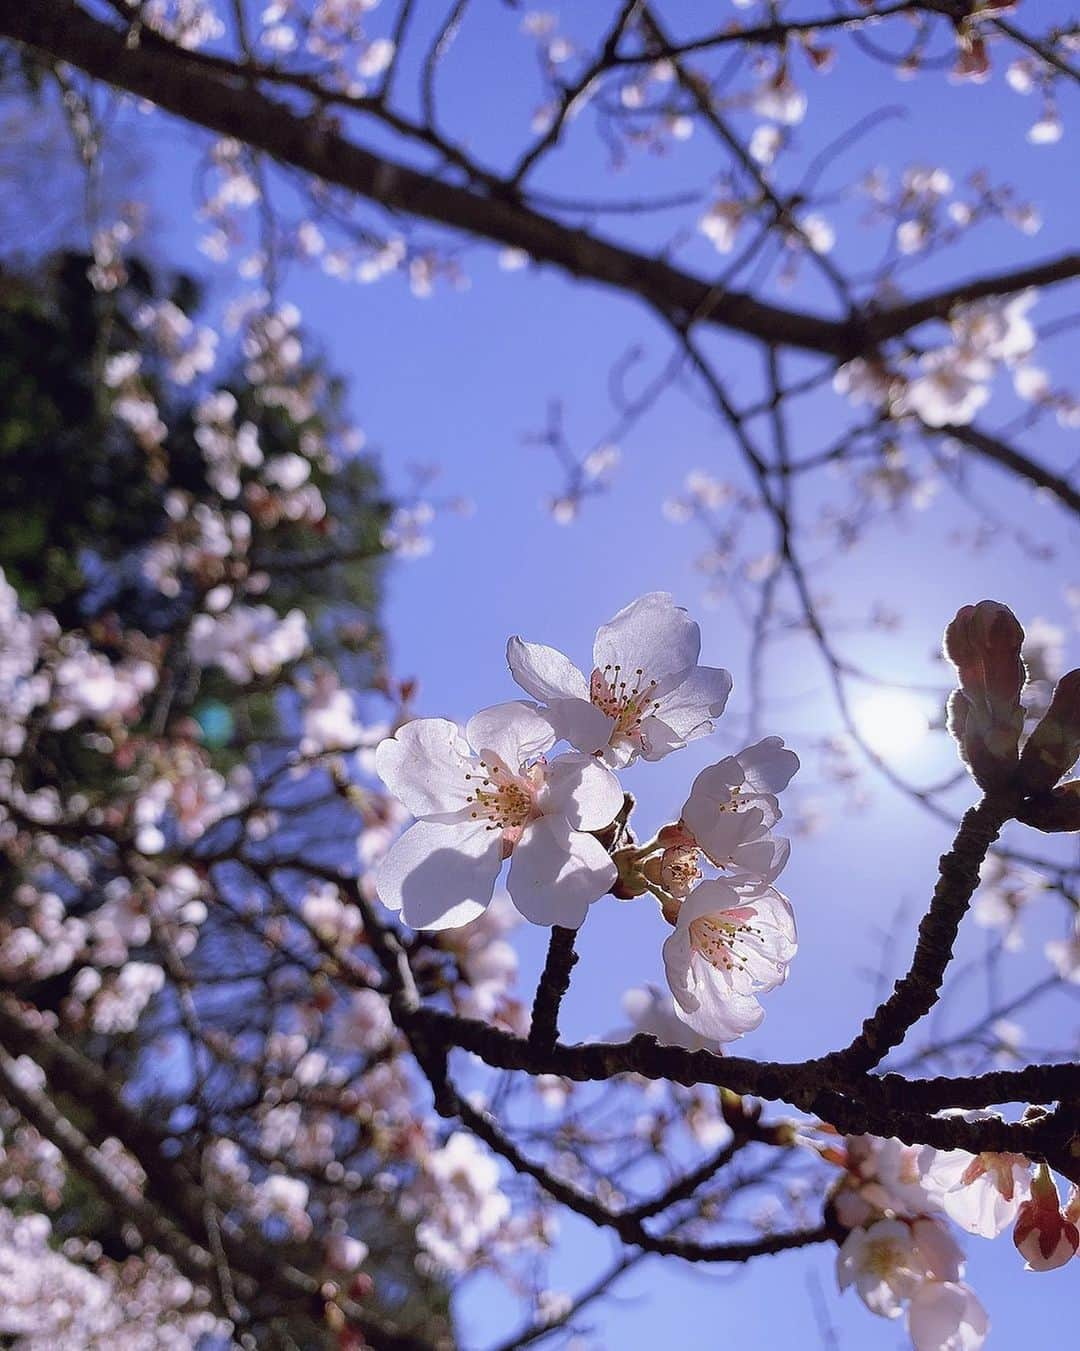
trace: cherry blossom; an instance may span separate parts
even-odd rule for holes
[[[416,1231],[421,1245],[441,1266],[458,1271],[464,1270],[510,1216],[509,1202],[500,1189],[498,1167],[472,1135],[459,1131],[451,1135],[443,1147],[428,1154],[423,1162],[422,1180],[428,1184],[425,1210]]]
[[[868,1227],[852,1229],[839,1250],[837,1260],[837,1278],[841,1292],[853,1285],[862,1300],[873,1313],[889,1318],[897,1318],[903,1313],[903,1303],[913,1295],[927,1272],[909,1225],[895,1219],[881,1219]]]
[[[300,610],[293,610],[281,618],[269,605],[254,606],[235,606],[220,616],[204,613],[196,615],[191,625],[189,644],[192,660],[200,666],[218,666],[236,684],[248,684],[257,677],[271,674],[303,655],[309,642],[306,617]]]
[[[961,1150],[943,1151],[926,1148],[919,1157],[923,1184],[953,1221],[969,1232],[988,1238],[994,1237],[1010,1225],[1031,1190],[1031,1164],[1023,1155],[984,1153],[975,1156]],[[966,1119],[979,1119],[979,1113],[964,1113]]]
[[[927,1281],[920,1284],[912,1294],[908,1314],[908,1328],[915,1351],[977,1351],[983,1344],[989,1330],[989,1321],[984,1309],[972,1290],[962,1283],[951,1281]]]
[[[421,719],[407,724],[376,751],[376,769],[385,784],[418,819],[390,851],[378,870],[376,884],[381,900],[414,927],[439,929],[464,924],[480,915],[488,903],[504,859],[513,856],[507,887],[517,909],[534,923],[579,927],[588,909],[615,881],[616,869],[603,846],[589,832],[609,825],[622,803],[622,792],[614,775],[595,760],[572,752],[548,762],[543,755],[558,739],[551,718],[531,704],[513,701],[481,711],[470,720],[463,737],[457,725],[442,719]]]
[[[834,1200],[838,1218],[847,1227],[864,1227],[875,1218],[883,1216],[914,1218],[934,1211],[938,1206],[923,1185],[919,1165],[920,1148],[906,1145],[896,1139],[865,1135],[847,1138],[841,1159],[847,1172]]]
[[[676,1015],[699,1035],[726,1043],[757,1027],[765,1015],[756,996],[782,984],[797,949],[795,924],[789,900],[770,886],[736,886],[724,878],[700,883],[681,904],[675,929],[664,944],[663,955],[668,982],[674,996]]]
[[[681,824],[692,839],[715,866],[772,883],[785,866],[789,851],[788,840],[773,837],[768,833],[782,815],[775,795],[784,790],[799,767],[798,757],[776,736],[769,737],[703,770],[695,780],[681,813]]]
[[[721,716],[733,683],[728,671],[698,665],[701,640],[699,626],[664,592],[653,592],[634,601],[598,630],[593,651],[593,670],[589,680],[559,650],[511,637],[506,654],[514,679],[527,693],[546,704],[559,735],[586,754],[602,753],[611,765],[624,766],[639,757],[654,761],[713,730],[712,720]]]

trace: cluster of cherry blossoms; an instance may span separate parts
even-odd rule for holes
[[[1074,1185],[1064,1207],[1049,1169],[1018,1154],[972,1153],[904,1145],[899,1140],[857,1135],[838,1145],[828,1141],[820,1146],[822,1157],[845,1170],[832,1192],[831,1209],[837,1223],[847,1233],[837,1255],[837,1276],[841,1291],[853,1286],[871,1312],[892,1319],[906,1314],[914,1351],[977,1351],[986,1339],[990,1321],[974,1292],[963,1282],[965,1259],[948,1222],[973,1235],[992,1239],[1012,1226],[1014,1241],[1029,1270],[1051,1270],[1066,1264],[1079,1248],[1080,1190]],[[973,1112],[964,1114],[969,1121],[988,1114]]]
[[[377,895],[415,929],[443,929],[466,924],[485,911],[505,860],[511,862],[506,887],[516,909],[533,923],[577,929],[593,903],[608,893],[625,900],[651,893],[673,931],[664,946],[664,964],[677,1018],[691,1030],[710,1041],[728,1042],[759,1025],[764,1014],[757,996],[782,984],[797,947],[792,905],[773,885],[788,860],[789,841],[771,834],[781,815],[777,798],[799,766],[779,737],[770,737],[703,770],[695,779],[677,822],[666,825],[647,843],[635,843],[627,825],[629,803],[617,774],[638,760],[657,761],[712,731],[732,689],[728,671],[699,665],[701,630],[667,593],[649,593],[624,608],[597,632],[589,677],[556,649],[512,637],[506,650],[511,673],[533,701],[511,701],[480,711],[462,728],[441,718],[408,721],[376,750],[375,767],[384,782],[416,819],[383,859],[376,876]]]

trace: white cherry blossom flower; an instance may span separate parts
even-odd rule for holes
[[[788,861],[789,841],[768,834],[782,815],[775,795],[784,790],[799,767],[798,757],[784,746],[782,738],[773,735],[703,770],[696,778],[682,810],[681,823],[713,864],[741,875],[749,874],[767,883],[773,882]]]
[[[590,905],[613,885],[617,871],[604,847],[589,833],[609,825],[622,805],[622,791],[614,775],[596,760],[573,752],[548,761],[543,757],[558,737],[550,719],[532,704],[511,702],[483,710],[468,722],[464,738],[455,723],[435,718],[412,721],[379,745],[374,762],[380,778],[418,820],[393,846],[379,868],[375,886],[382,901],[414,928],[440,929],[464,924],[481,914],[489,902],[504,859],[513,855],[507,887],[517,909],[534,923],[579,927]]]
[[[956,1224],[968,1232],[988,1238],[994,1237],[1012,1224],[1023,1202],[1031,1191],[1031,1165],[1028,1159],[1018,1154],[984,1152],[977,1155],[961,1150],[939,1151],[927,1146],[920,1156],[923,1185]],[[963,1113],[967,1119],[978,1119],[986,1113]]]
[[[507,650],[507,660],[516,683],[546,705],[559,735],[585,754],[602,753],[608,763],[622,767],[638,757],[655,761],[714,729],[712,720],[722,714],[732,685],[731,675],[722,669],[699,666],[700,628],[667,593],[655,592],[639,597],[598,630],[593,650],[593,670],[589,680],[565,655],[553,648],[511,637]]]
[[[862,1300],[871,1311],[883,1317],[896,1318],[903,1312],[903,1302],[912,1297],[926,1273],[909,1224],[897,1220],[882,1219],[867,1227],[852,1230],[839,1250],[837,1258],[837,1279],[841,1292],[853,1285]]]
[[[947,1281],[927,1281],[920,1284],[912,1294],[908,1315],[908,1329],[915,1351],[977,1351],[983,1344],[989,1330],[989,1319],[972,1289],[962,1283]]]
[[[992,374],[992,364],[981,359],[971,359],[957,348],[943,348],[928,352],[919,359],[923,373],[912,381],[896,402],[897,411],[913,413],[930,427],[970,424],[977,412],[989,399],[987,384]]]
[[[797,949],[796,927],[789,901],[772,887],[738,888],[725,878],[700,883],[681,904],[675,929],[664,944],[663,958],[678,1017],[700,1035],[721,1042],[729,1042],[757,1027],[765,1016],[756,996],[782,984]]]

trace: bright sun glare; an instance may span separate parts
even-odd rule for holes
[[[900,755],[912,750],[923,740],[929,729],[928,718],[919,700],[913,695],[900,691],[882,691],[874,692],[858,702],[854,709],[854,719],[860,734],[872,749],[882,756]]]

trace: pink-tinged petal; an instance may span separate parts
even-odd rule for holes
[[[524,763],[541,755],[555,743],[557,735],[548,716],[534,705],[523,701],[510,701],[483,709],[470,719],[465,730],[469,742],[481,755],[488,751],[494,752],[515,775]]]
[[[598,831],[611,824],[623,804],[623,790],[614,774],[594,758],[578,753],[569,753],[556,758],[546,767],[545,786],[540,798],[540,808],[544,815],[562,816],[573,830]]]
[[[736,909],[745,904],[745,899],[727,879],[719,878],[702,882],[686,897],[679,912],[678,921],[678,929],[687,928],[695,920],[713,913]]]
[[[548,713],[560,739],[564,740],[581,752],[591,755],[606,750],[614,728],[614,720],[586,699],[568,698],[551,701]]]
[[[404,922],[413,928],[434,930],[459,927],[478,917],[488,905],[502,864],[502,839],[499,831],[487,829],[487,823],[466,819],[449,823],[417,822],[394,844],[377,871],[375,882],[378,897],[389,909],[401,912]]]
[[[394,736],[381,742],[375,752],[375,770],[385,785],[415,817],[421,817],[460,810],[465,806],[472,789],[466,776],[474,768],[468,746],[456,724],[444,719],[424,718],[405,723]]]
[[[516,907],[530,922],[576,929],[584,921],[589,905],[607,892],[616,880],[617,870],[601,844],[591,835],[572,830],[563,819],[547,816],[527,826],[513,853],[507,888]]]
[[[725,879],[701,882],[682,904],[676,930],[688,933],[692,947],[699,949],[696,960],[700,961],[702,978],[745,997],[766,992],[785,982],[789,965],[798,950],[794,915],[787,897],[768,887],[743,896],[737,893]],[[716,954],[714,966],[705,955],[707,948]]]
[[[978,1351],[985,1341],[990,1325],[985,1311],[972,1291],[964,1284],[942,1281],[921,1282],[913,1293],[908,1314],[908,1328],[915,1351]]]
[[[637,670],[643,672],[645,681],[658,681],[653,697],[658,697],[688,675],[696,665],[700,651],[700,629],[683,608],[676,606],[668,592],[648,593],[629,604],[598,630],[594,647],[594,667],[602,672],[619,667],[623,678],[632,684]]]
[[[732,688],[732,678],[729,672],[720,668],[698,667],[690,672],[687,677],[658,700],[657,715],[683,743],[712,732],[712,720],[722,715]]]
[[[743,771],[746,785],[752,792],[776,795],[785,789],[801,765],[797,755],[785,747],[781,737],[771,736],[742,751],[735,757]]]
[[[507,659],[514,681],[533,697],[546,703],[565,698],[589,700],[588,682],[585,676],[564,654],[549,646],[527,642],[515,635],[507,644]]]

